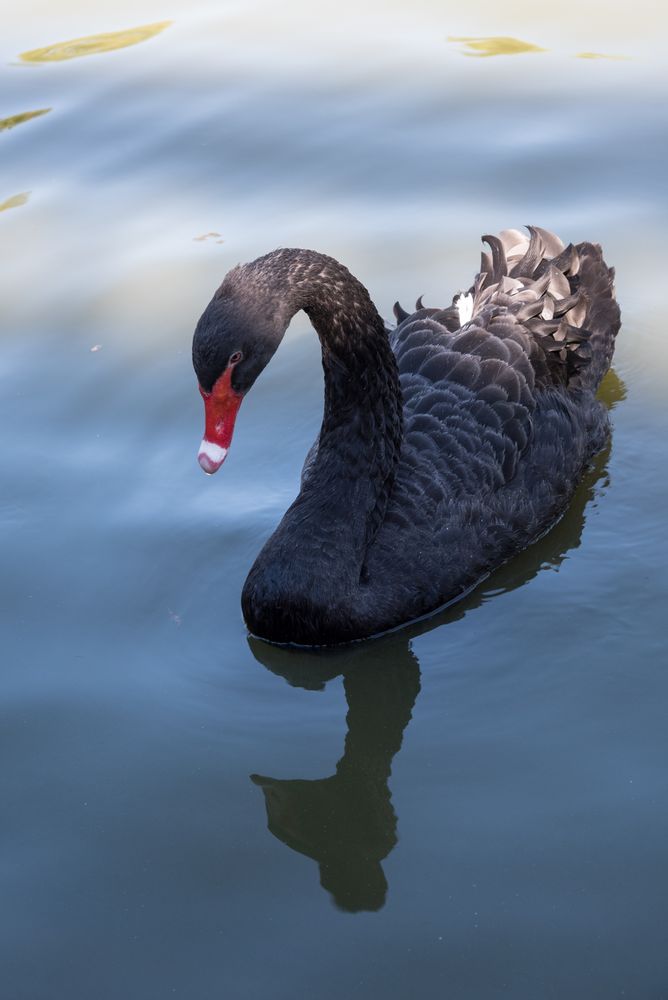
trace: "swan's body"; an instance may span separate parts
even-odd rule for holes
[[[364,287],[337,261],[308,250],[281,250],[231,271],[198,323],[192,353],[207,411],[207,429],[199,460],[207,472],[215,471],[226,454],[241,399],[275,351],[294,312],[303,307],[320,337],[325,377],[325,410],[319,438],[306,459],[300,492],[251,569],[242,594],[243,615],[252,633],[273,641],[313,645],[337,643],[374,635],[425,615],[464,594],[498,565],[546,531],[564,510],[589,459],[604,443],[609,429],[605,411],[594,393],[610,362],[620,319],[611,279],[598,246],[586,243],[567,248],[552,234],[532,228],[531,240],[514,229],[487,239],[492,249],[470,291],[444,310],[418,308],[411,316],[397,308],[398,327],[388,333]]]

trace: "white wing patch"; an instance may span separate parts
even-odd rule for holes
[[[459,316],[460,326],[463,326],[472,319],[473,311],[473,295],[468,293],[461,293],[457,299],[457,305]]]

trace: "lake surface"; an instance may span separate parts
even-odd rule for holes
[[[664,316],[666,224],[666,23],[649,3],[517,5],[351,2],[98,3],[36,1],[4,8],[0,51],[1,432],[2,662],[0,677],[0,974],[3,1000],[128,1000],[243,998],[614,998],[668,998],[667,618],[668,338]],[[322,384],[317,340],[302,315],[242,407],[230,457],[217,477],[205,478],[195,460],[204,420],[189,355],[194,322],[229,267],[281,245],[311,247],[336,256],[364,281],[385,317],[396,299],[444,306],[477,270],[480,234],[528,222],[552,228],[568,240],[597,239],[617,271],[624,323],[604,392],[614,432],[558,526],[455,608],[418,628],[345,650],[319,654],[276,649],[248,638],[238,603],[252,559],[296,493],[303,458],[320,424]]]

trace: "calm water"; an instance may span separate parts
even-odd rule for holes
[[[668,859],[666,534],[668,341],[664,322],[667,140],[665,28],[649,3],[529,5],[407,3],[127,2],[36,1],[4,7],[0,45],[1,416],[2,442],[0,961],[3,1000],[131,1000],[241,998],[561,998],[668,998],[666,867]],[[194,460],[204,421],[188,354],[194,321],[228,267],[280,245],[310,246],[340,258],[365,282],[386,317],[395,299],[443,304],[476,270],[479,234],[526,222],[548,226],[568,239],[597,238],[616,267],[624,321],[614,367],[604,386],[615,430],[559,526],[445,617],[375,643],[321,655],[275,650],[248,638],[239,610],[240,589],[252,559],[297,491],[300,466],[319,424],[322,388],[317,343],[304,317],[295,321],[280,351],[243,406],[231,455],[219,476],[206,479]],[[56,43],[148,25],[151,30],[60,47]],[[486,41],[506,35],[543,51]]]

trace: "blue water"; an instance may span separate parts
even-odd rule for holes
[[[478,2],[454,13],[435,3],[250,3],[84,4],[60,0],[5,11],[0,49],[0,119],[51,109],[0,130],[2,488],[0,495],[2,663],[0,674],[0,971],[3,1000],[129,1000],[294,997],[557,998],[668,998],[666,869],[668,834],[666,702],[668,350],[663,318],[667,139],[662,23],[646,4],[581,10],[572,0],[546,11]],[[614,432],[559,525],[462,603],[431,622],[376,642],[325,654],[275,650],[247,637],[238,598],[253,558],[296,493],[303,458],[320,424],[322,384],[317,341],[304,317],[296,318],[278,354],[245,401],[225,468],[208,480],[195,462],[204,419],[189,356],[193,324],[229,266],[283,245],[309,246],[338,257],[363,281],[387,318],[395,299],[445,305],[476,271],[480,234],[529,221],[570,239],[600,240],[616,272],[624,324],[604,393]],[[27,62],[20,53],[68,40],[168,20],[174,23],[135,45],[61,61]],[[514,36],[547,51],[478,57],[447,36]],[[628,58],[576,58],[583,51]]]

